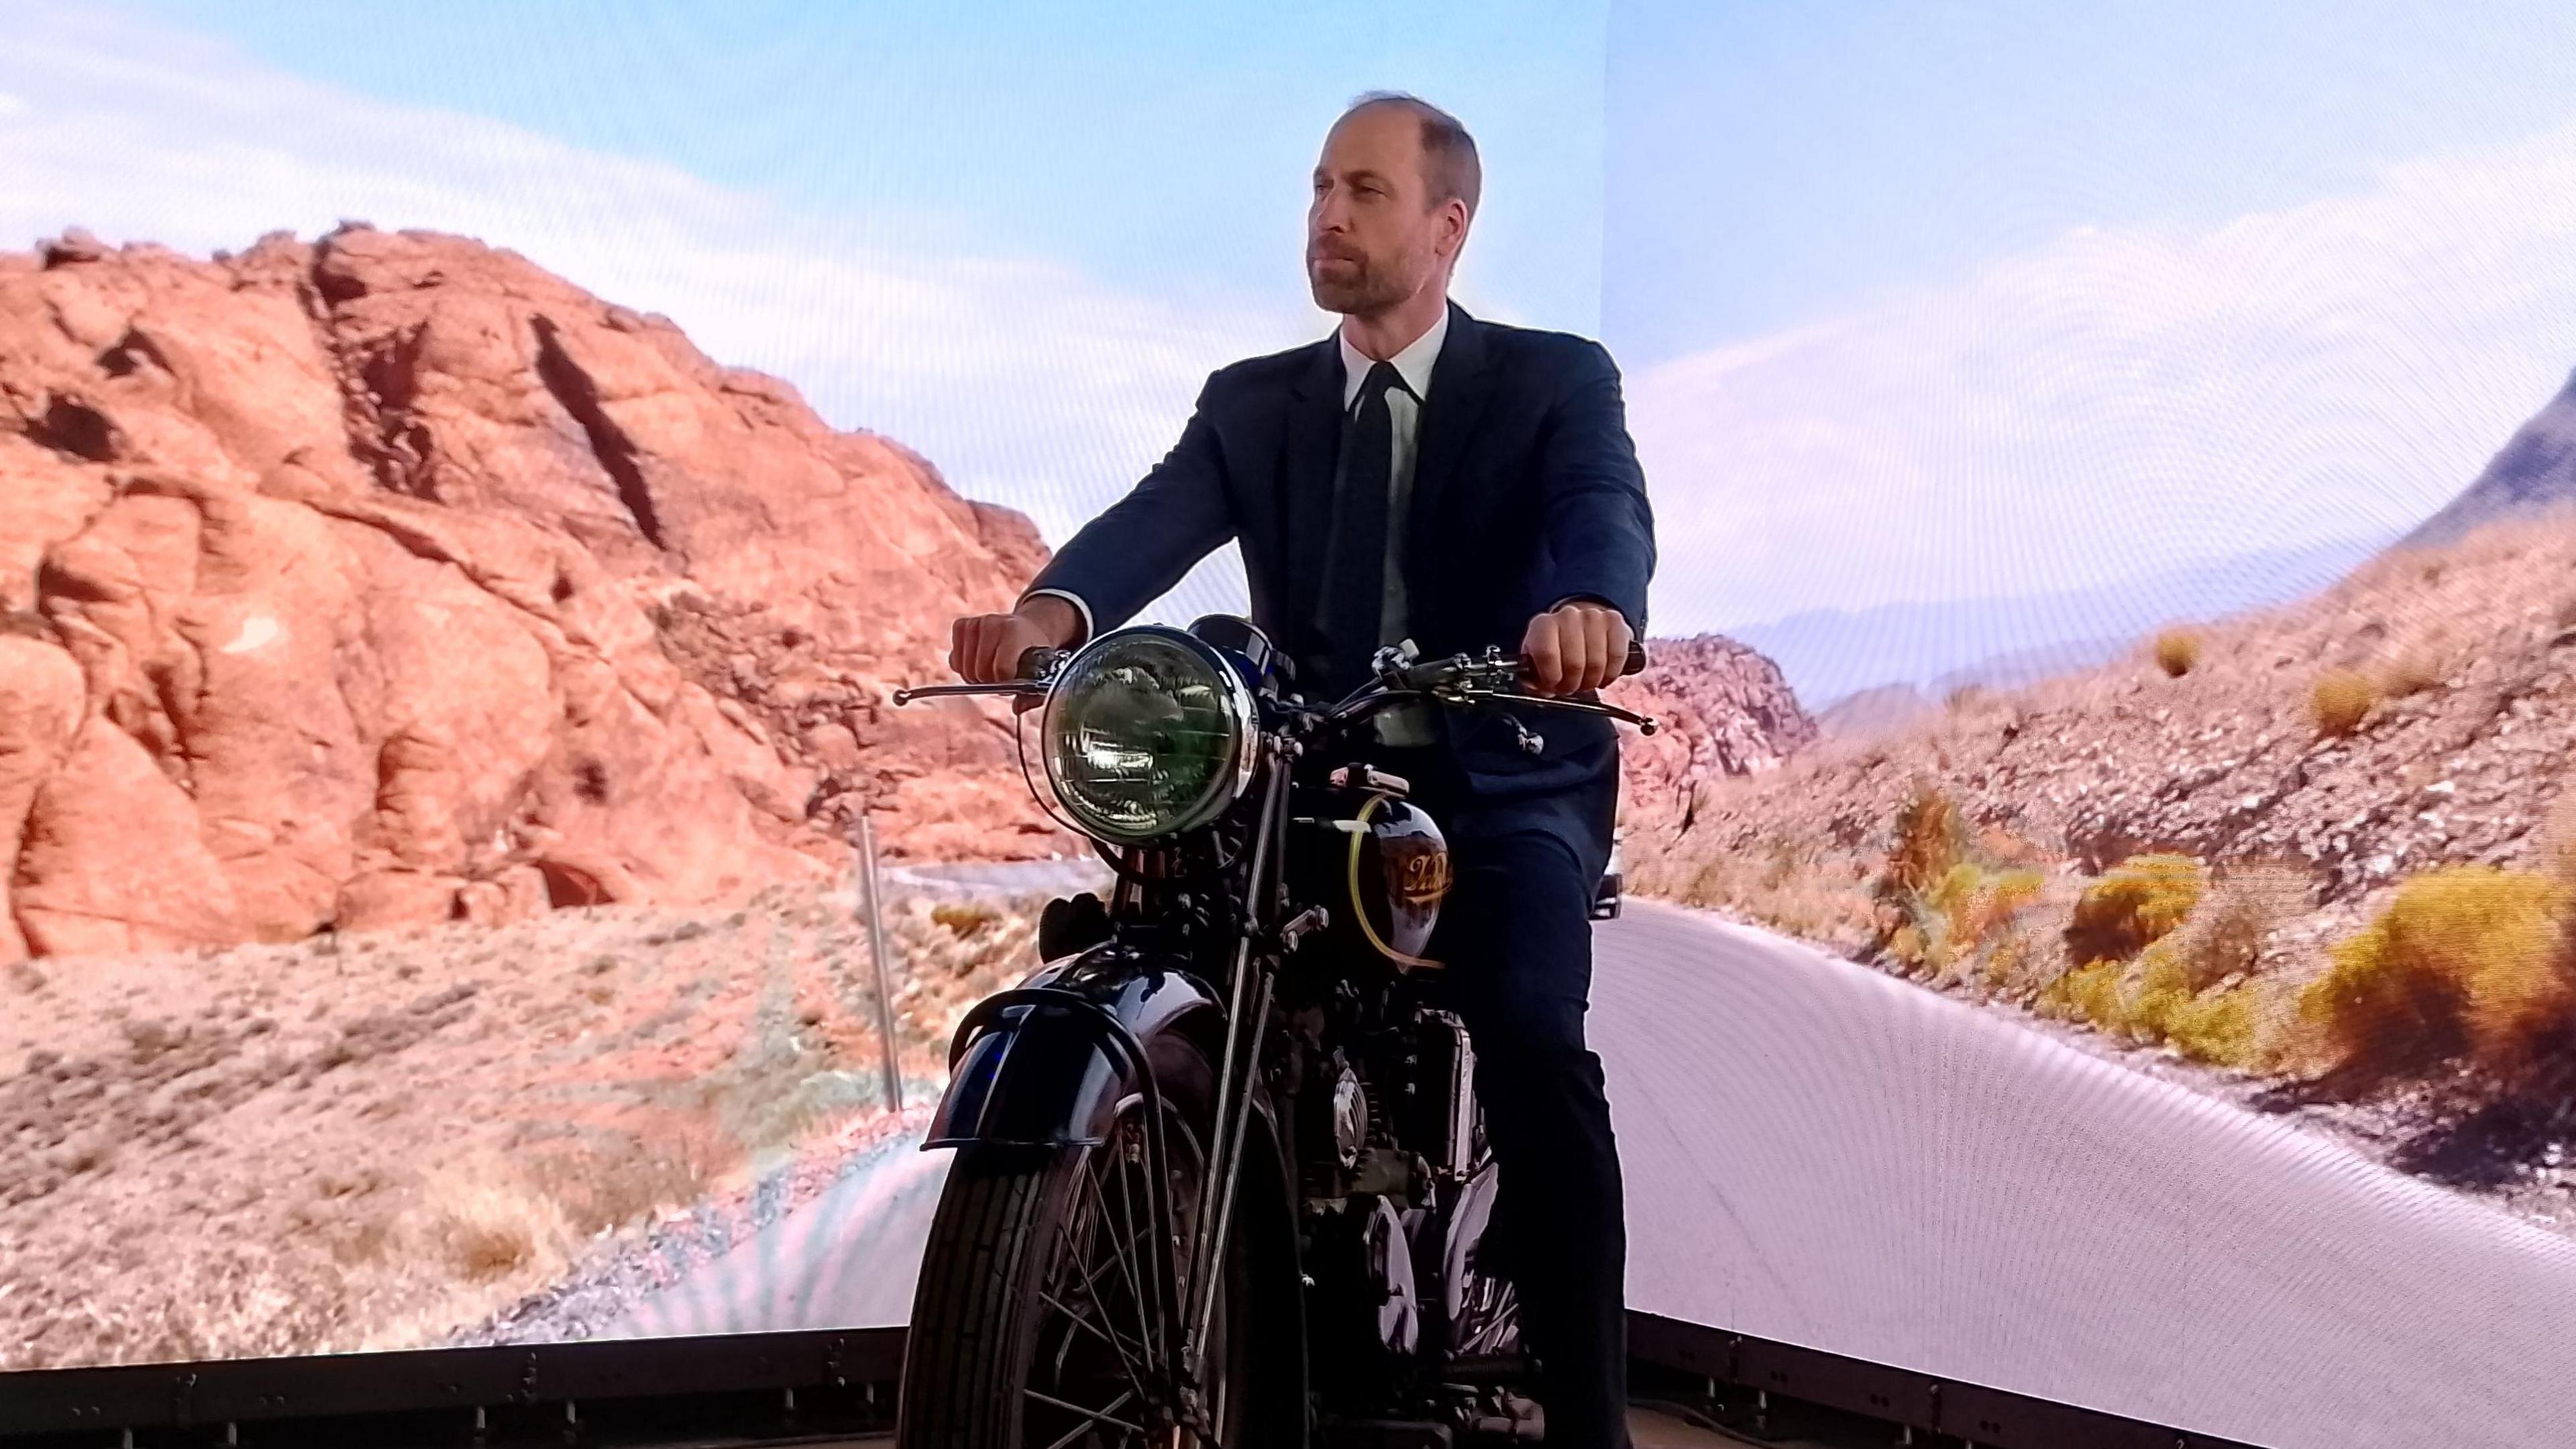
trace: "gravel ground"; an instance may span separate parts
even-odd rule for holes
[[[639,1232],[600,1240],[567,1278],[453,1334],[439,1346],[454,1347],[585,1341],[630,1315],[643,1297],[677,1282],[718,1259],[846,1179],[871,1171],[912,1148],[928,1121],[937,1088],[918,1082],[906,1085],[907,1111],[858,1123],[763,1174],[740,1191],[702,1201]]]

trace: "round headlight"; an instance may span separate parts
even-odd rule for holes
[[[1042,730],[1045,769],[1061,803],[1077,824],[1115,842],[1135,843],[1195,828],[1217,818],[1249,785],[1255,710],[1241,678],[1211,646],[1181,631],[1145,625],[1103,635],[1066,662],[1049,695]]]

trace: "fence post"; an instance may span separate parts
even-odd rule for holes
[[[881,1047],[883,1091],[888,1112],[901,1113],[902,1098],[895,1040],[895,1024],[891,998],[891,982],[883,928],[881,894],[870,815],[864,808],[858,814],[859,873],[865,893],[865,906],[876,985],[877,1019]]]

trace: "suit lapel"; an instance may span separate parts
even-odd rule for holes
[[[1331,525],[1332,489],[1342,422],[1343,365],[1333,337],[1315,346],[1314,357],[1292,386],[1278,484],[1281,501],[1280,578],[1284,580],[1291,636],[1279,642],[1293,651],[1303,647],[1319,598],[1324,553]]]
[[[1484,336],[1484,325],[1451,302],[1448,333],[1433,372],[1430,394],[1423,405],[1405,537],[1407,575],[1423,578],[1422,565],[1435,546],[1434,533],[1444,498],[1492,395],[1491,360]]]

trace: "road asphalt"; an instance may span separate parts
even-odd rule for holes
[[[2576,1443],[2576,1242],[2462,1195],[2394,1173],[2312,1134],[2073,1048],[2010,1018],[1705,913],[1631,899],[1621,918],[1598,924],[1590,1037],[1605,1061],[1628,1191],[1630,1306],[1712,1326],[2250,1442],[2287,1446],[2534,1446]],[[639,1303],[611,1336],[901,1324],[948,1155],[905,1143],[705,1269]]]

